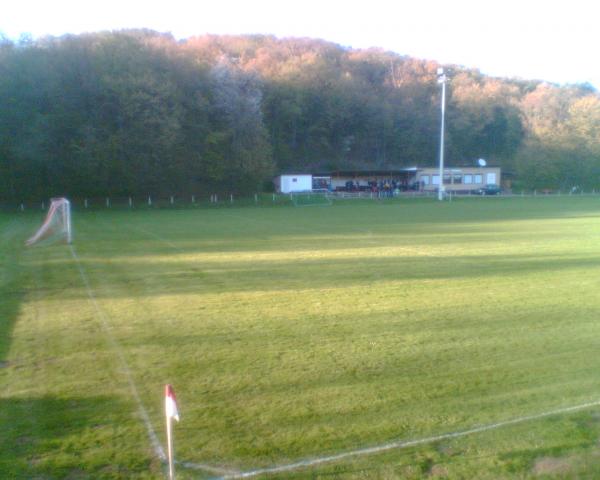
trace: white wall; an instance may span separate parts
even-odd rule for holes
[[[281,175],[279,183],[281,193],[290,193],[299,192],[312,191],[312,175]]]

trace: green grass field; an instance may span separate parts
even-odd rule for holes
[[[163,386],[171,382],[177,393],[182,421],[175,426],[176,457],[195,465],[177,466],[178,479],[205,478],[272,467],[403,441],[424,439],[600,401],[600,197],[474,198],[438,203],[433,200],[355,201],[316,208],[293,207],[74,211],[75,245],[50,244],[24,249],[23,242],[42,221],[42,213],[0,214],[0,478],[164,478],[165,466],[158,458],[148,431],[154,431],[164,448]],[[600,474],[600,405],[544,416],[454,438],[441,439],[266,475],[270,478],[523,478],[546,477],[597,478]]]

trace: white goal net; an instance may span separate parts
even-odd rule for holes
[[[297,192],[290,194],[291,199],[294,206],[298,207],[303,206],[327,206],[332,205],[331,199],[327,191],[321,192],[314,192]]]
[[[65,198],[52,198],[50,206],[47,215],[42,225],[34,235],[26,241],[26,245],[32,245],[44,239],[51,239],[62,240],[70,244],[72,240],[70,202]]]

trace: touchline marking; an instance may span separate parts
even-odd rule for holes
[[[226,475],[220,478],[226,479],[247,478],[260,475],[269,474],[280,473],[337,461],[351,457],[371,455],[395,449],[399,449],[431,443],[470,435],[524,422],[535,420],[550,416],[572,412],[598,406],[600,406],[600,400],[574,406],[567,407],[532,415],[519,417],[509,420],[481,426],[466,430],[438,435],[419,439],[401,441],[395,441],[377,446],[359,449],[329,456],[308,459],[284,465],[270,467],[232,474]]]
[[[395,449],[402,449],[414,446],[424,445],[429,443],[462,437],[547,417],[586,409],[600,406],[600,400],[561,408],[527,416],[523,416],[508,420],[480,426],[465,430],[412,440],[399,440],[371,447],[367,447],[332,455],[302,460],[293,463],[240,472],[228,472],[224,470],[218,473],[226,473],[217,479],[228,479],[249,478],[257,476],[287,472],[334,462],[350,458],[371,455]],[[184,467],[195,470],[204,470],[218,472],[218,468],[182,461],[177,463]],[[176,250],[183,251],[171,242],[145,229],[137,228],[142,232],[150,235]],[[232,217],[237,215],[227,214]]]
[[[120,345],[114,337],[111,332],[108,319],[105,313],[100,307],[94,294],[86,274],[79,258],[73,246],[71,244],[69,247],[78,269],[82,280],[85,286],[87,295],[94,308],[112,348],[116,353],[120,361],[121,367],[124,372],[132,394],[137,404],[139,414],[143,420],[153,448],[155,453],[162,461],[166,461],[166,456],[163,448],[159,441],[150,421],[149,416],[142,402],[137,388],[133,380],[133,377]]]
[[[69,245],[71,254],[76,263],[81,278],[84,284],[89,301],[94,307],[96,313],[101,322],[102,327],[109,341],[110,345],[117,355],[128,382],[131,394],[134,398],[138,408],[138,412],[144,423],[153,449],[155,454],[162,462],[166,462],[167,458],[163,447],[158,438],[150,420],[148,413],[144,406],[140,396],[131,371],[124,355],[122,348],[111,332],[109,321],[107,316],[98,303],[81,262],[73,246]],[[219,474],[236,474],[232,470],[228,470],[201,464],[185,462],[177,462],[186,467]]]

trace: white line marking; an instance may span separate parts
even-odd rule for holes
[[[174,464],[180,465],[185,468],[192,470],[203,470],[209,472],[215,473],[223,476],[218,478],[234,478],[236,476],[241,474],[241,472],[235,470],[216,467],[204,464],[200,464],[192,462],[184,461],[180,461],[176,460]]]
[[[154,233],[141,227],[130,227],[130,229],[138,230],[139,231],[160,241],[171,248],[180,252],[185,253],[183,249],[179,248],[178,246]]]
[[[452,439],[466,436],[538,419],[550,416],[572,412],[593,407],[600,406],[600,400],[572,406],[561,408],[536,414],[514,418],[510,420],[484,425],[466,430],[448,433],[430,437],[410,440],[399,440],[371,447],[362,448],[333,455],[302,460],[288,464],[269,467],[242,472],[234,472],[226,474],[219,478],[226,479],[248,478],[260,475],[272,474],[286,472],[333,462],[349,458],[376,454],[395,449],[401,449],[431,443],[438,441]],[[151,232],[138,228],[138,230],[150,235],[177,250],[183,251],[167,240]],[[208,469],[207,466],[198,465],[190,462],[180,462],[182,466],[192,469]],[[236,216],[229,214],[228,216]]]
[[[438,435],[421,439],[405,440],[401,440],[367,448],[363,448],[334,455],[303,460],[289,464],[258,469],[237,474],[227,475],[221,478],[227,479],[247,478],[263,474],[279,473],[333,462],[345,459],[351,457],[371,455],[394,449],[399,449],[436,442],[438,441],[457,438],[487,431],[511,425],[539,419],[550,416],[572,412],[598,406],[600,406],[600,400],[588,403],[567,407],[532,415],[519,417],[509,420],[481,426],[466,430]]]
[[[110,325],[107,316],[100,307],[94,294],[86,274],[79,258],[73,246],[71,244],[69,247],[78,269],[82,280],[85,286],[88,298],[94,307],[98,318],[101,320],[101,324],[112,349],[116,352],[130,388],[131,393],[135,400],[138,408],[138,412],[142,419],[146,427],[148,435],[156,456],[164,462],[166,458],[164,450],[158,439],[150,420],[149,416],[142,402],[130,369],[123,352],[122,348],[112,334]]]
[[[116,353],[119,359],[122,369],[125,373],[130,389],[131,393],[135,400],[138,408],[138,412],[144,423],[152,446],[155,454],[163,463],[167,461],[165,451],[156,434],[147,411],[144,406],[140,396],[131,371],[125,357],[121,346],[112,334],[109,319],[98,303],[82,265],[73,245],[68,246],[75,261],[81,277],[86,289],[87,295],[101,321],[102,327],[107,337],[112,348]],[[176,462],[188,468],[220,474],[227,474],[232,475],[238,473],[233,470],[229,470],[202,464],[187,462]]]

